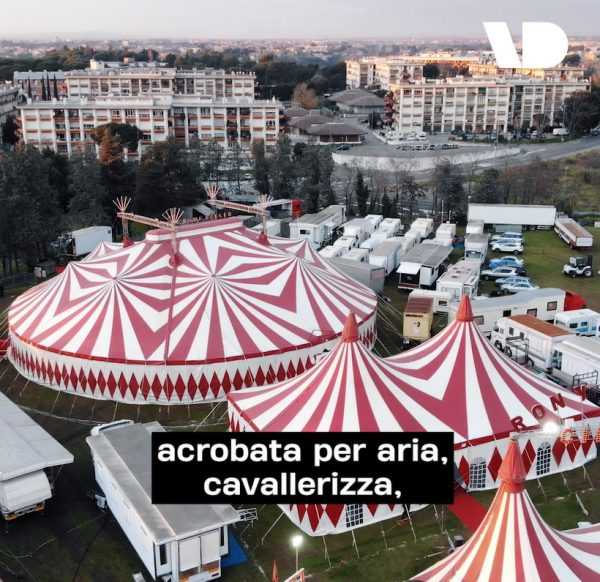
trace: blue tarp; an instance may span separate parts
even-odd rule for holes
[[[230,567],[239,565],[244,563],[248,560],[247,556],[242,547],[234,535],[232,529],[228,527],[228,537],[229,553],[221,559],[221,567],[224,569]]]

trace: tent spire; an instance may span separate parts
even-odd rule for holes
[[[258,242],[263,245],[266,246],[270,246],[269,240],[268,237],[264,231],[265,230],[261,231],[258,237]]]
[[[511,492],[516,493],[523,491],[524,487],[524,482],[526,478],[526,472],[524,466],[517,439],[513,437],[510,442],[506,454],[499,470],[499,476],[506,489]]]
[[[456,317],[456,321],[467,322],[471,322],[474,318],[469,297],[464,294],[460,302]]]
[[[350,312],[347,317],[342,334],[342,342],[353,342],[358,341],[359,337],[359,333],[358,326],[356,320],[355,314],[352,312]]]

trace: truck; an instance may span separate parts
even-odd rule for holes
[[[402,252],[404,241],[403,237],[392,237],[383,242],[375,248],[368,258],[368,262],[372,265],[384,267],[386,276],[397,269],[400,259],[400,253]]]
[[[583,308],[574,310],[557,313],[554,319],[554,324],[577,335],[588,336],[600,336],[600,313],[588,308]]]
[[[563,273],[565,276],[569,276],[573,278],[580,277],[584,277],[588,278],[593,276],[593,255],[589,255],[585,256],[570,257],[569,262],[563,266]]]
[[[342,236],[336,240],[333,244],[333,246],[338,247],[344,248],[347,253],[349,250],[358,246],[358,242],[357,239],[351,236]]]
[[[418,232],[420,235],[421,239],[426,239],[432,234],[433,230],[433,218],[418,218],[410,225],[410,230]]]
[[[474,321],[485,335],[490,335],[496,322],[502,317],[509,317],[519,314],[528,314],[548,322],[552,323],[556,314],[564,310],[566,294],[564,290],[556,288],[544,288],[535,290],[519,292],[515,294],[496,297],[474,297],[471,302],[474,317]],[[448,312],[449,322],[454,321],[460,302],[453,302],[449,305]]]
[[[556,219],[556,207],[549,205],[505,204],[468,203],[468,221],[480,220],[487,225],[517,226],[535,228],[552,228]]]
[[[331,258],[338,257],[342,256],[345,252],[344,248],[340,246],[329,245],[324,247],[319,251],[319,255],[324,258]]]
[[[290,238],[294,240],[299,240],[304,239],[308,240],[313,248],[320,248],[326,244],[332,237],[337,228],[339,228],[345,220],[346,216],[346,209],[345,205],[331,205],[317,213],[303,215],[289,224],[290,234]]]
[[[562,383],[570,387],[586,386],[591,387],[598,387],[600,372],[600,341],[596,338],[577,336],[572,336],[556,345],[553,355],[551,375]]]
[[[550,371],[552,367],[553,355],[556,345],[572,336],[570,332],[553,324],[543,321],[531,315],[522,314],[500,318],[494,327],[491,336],[491,344],[517,362],[546,371]]]
[[[450,265],[447,270],[438,279],[436,283],[436,290],[446,294],[454,301],[459,301],[463,294],[472,297],[477,295],[479,280],[479,276],[481,263],[477,260],[469,259],[463,259],[454,264]]]
[[[102,242],[112,242],[112,228],[109,226],[92,226],[85,228],[63,233],[52,245],[60,255],[75,258],[84,256],[90,253]]]
[[[573,219],[565,215],[557,216],[554,226],[554,230],[562,240],[572,248],[591,248],[593,245],[593,235]]]
[[[368,287],[377,293],[382,293],[385,282],[385,271],[383,267],[379,267],[368,263],[349,260],[344,257],[338,257],[329,259],[330,264],[356,281]]]
[[[370,254],[368,249],[357,248],[353,248],[348,252],[343,255],[344,259],[351,260],[358,262],[369,262],[369,254]]]
[[[358,245],[369,237],[374,230],[373,226],[371,222],[361,218],[356,218],[346,222],[343,226],[343,237],[352,237],[356,239]]]
[[[376,232],[386,232],[390,233],[390,236],[396,236],[401,232],[402,228],[402,224],[400,218],[384,218],[379,224],[377,228]]]

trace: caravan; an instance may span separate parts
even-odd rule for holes
[[[590,309],[585,308],[570,311],[566,311],[555,314],[554,324],[577,335],[588,336],[600,336],[600,313]]]

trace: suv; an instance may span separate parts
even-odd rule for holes
[[[498,240],[504,240],[502,239],[511,240],[517,240],[522,243],[523,237],[522,233],[516,232],[503,232],[505,233],[493,235],[491,238],[492,242]]]
[[[492,269],[486,269],[481,272],[481,278],[484,280],[498,279],[501,278],[514,277],[518,276],[518,272],[517,268],[508,266],[505,266]]]
[[[522,253],[524,249],[522,242],[514,240],[506,239],[500,239],[492,243],[491,247],[493,251],[498,252],[512,253],[516,255]]]
[[[506,257],[491,259],[489,262],[488,268],[493,269],[497,267],[504,266],[510,266],[518,268],[524,268],[524,263],[523,259],[520,259],[515,256],[504,256]]]

